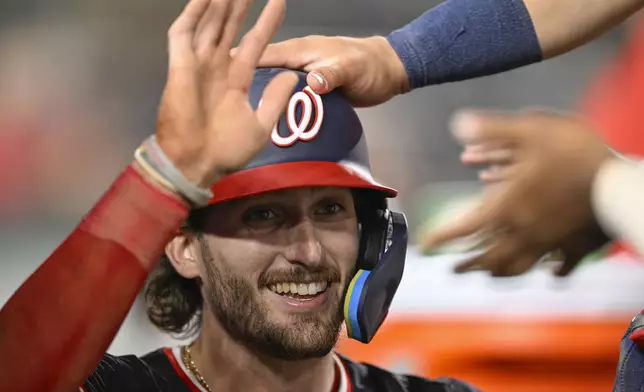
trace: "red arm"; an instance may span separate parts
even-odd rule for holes
[[[178,199],[163,192],[146,180],[130,166],[117,180],[75,230],[16,292],[0,312],[0,392],[12,392],[75,391],[94,370],[112,341],[152,268],[163,253],[165,246],[187,217],[188,207]]]

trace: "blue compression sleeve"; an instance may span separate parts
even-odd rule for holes
[[[529,13],[522,0],[448,0],[431,9],[404,27],[389,34],[387,39],[402,61],[408,74],[411,89],[434,84],[458,81],[498,73],[541,61],[543,57],[539,42]]]

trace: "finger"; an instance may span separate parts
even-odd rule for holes
[[[565,118],[567,116],[562,112],[556,111],[552,109],[546,107],[538,106],[528,106],[524,108],[519,111],[520,114],[535,117],[547,117],[561,119]]]
[[[207,60],[212,52],[218,40],[229,12],[230,0],[210,0],[208,8],[204,16],[200,21],[195,34],[194,45],[196,54],[203,60]]]
[[[485,270],[490,272],[494,276],[507,276],[506,266],[514,260],[513,257],[519,245],[517,239],[509,233],[505,233],[498,236],[489,248],[481,254],[465,262],[459,264],[455,267],[454,272],[459,273],[463,273],[475,270]]]
[[[505,146],[474,145],[470,146],[467,146],[461,155],[461,161],[467,165],[479,165],[483,164],[487,165],[494,164],[507,164],[514,160],[515,150]]]
[[[180,67],[194,60],[193,43],[193,39],[198,24],[204,15],[208,7],[209,0],[190,0],[182,12],[173,23],[168,31],[169,61],[171,67]]]
[[[499,143],[489,142],[482,143],[468,144],[464,145],[464,151],[481,152],[501,150],[511,150],[511,146]]]
[[[508,180],[508,179],[512,178],[515,171],[513,166],[501,165],[493,165],[479,172],[479,180],[480,180],[486,183],[491,183]]]
[[[541,259],[541,255],[537,253],[524,250],[508,255],[505,262],[499,263],[494,271],[492,271],[493,276],[515,276],[524,274],[534,267]]]
[[[479,206],[474,210],[467,213],[464,217],[442,227],[430,229],[421,235],[419,242],[420,248],[425,252],[437,247],[441,246],[451,241],[464,237],[472,235],[482,230],[485,223],[484,214],[482,210],[485,206]]]
[[[555,271],[555,275],[559,277],[563,277],[568,276],[585,256],[585,254],[580,252],[568,251],[565,255],[564,261],[559,268]]]
[[[308,61],[303,55],[306,49],[307,37],[285,40],[285,41],[268,45],[258,60],[258,67],[275,67],[293,69],[298,69],[304,71],[310,71],[306,66]],[[240,48],[236,48],[232,50],[231,55],[236,55]]]
[[[489,186],[484,194],[484,197],[478,205],[450,224],[436,229],[431,229],[423,235],[423,239],[420,243],[421,248],[425,251],[462,237],[468,236],[480,231],[487,230],[493,231],[497,229],[503,219],[508,199],[511,200],[512,196],[511,190],[507,187],[499,187]]]
[[[461,111],[454,115],[450,123],[450,128],[452,133],[461,144],[478,144],[491,142],[500,143],[512,146],[520,142],[526,134],[536,131],[532,116],[527,115],[507,114],[487,112]]]
[[[494,198],[487,198],[474,208],[463,215],[463,216],[444,226],[432,229],[422,234],[419,245],[423,251],[427,251],[455,240],[474,235],[484,230],[492,230],[499,217],[501,210],[499,205],[500,199]]]
[[[247,89],[250,85],[259,59],[283,19],[286,7],[285,0],[268,0],[268,2],[254,26],[242,39],[242,40],[231,65],[231,76],[230,81],[233,88]]]
[[[228,57],[232,46],[242,26],[248,12],[248,10],[252,2],[251,0],[234,0],[233,3],[229,18],[226,22],[218,45],[218,49],[216,55],[218,57]]]
[[[325,94],[341,86],[343,82],[342,74],[336,66],[325,66],[314,69],[307,76],[307,83],[317,94]]]
[[[281,73],[274,77],[265,89],[262,98],[262,105],[259,106],[256,113],[258,120],[262,127],[266,132],[270,132],[284,111],[289,100],[298,81],[298,76],[293,72],[287,71]]]
[[[258,61],[258,67],[279,67],[291,69],[295,69],[308,72],[307,79],[307,84],[311,87],[313,91],[319,94],[325,94],[342,85],[344,81],[338,76],[341,74],[336,66],[317,66],[317,53],[313,53],[314,47],[312,41],[315,37],[306,37],[287,40],[282,42],[268,45]],[[236,56],[239,50],[238,48],[233,48],[230,53],[231,57]]]

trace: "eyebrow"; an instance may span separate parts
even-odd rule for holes
[[[323,187],[314,187],[298,188],[301,189],[305,189],[311,194],[321,193],[327,191],[337,189],[342,189],[334,187],[325,186]],[[288,188],[290,189],[285,189],[269,193],[256,195],[258,197],[265,197],[269,198],[273,196],[278,196],[282,194],[290,192],[299,189],[297,188]]]

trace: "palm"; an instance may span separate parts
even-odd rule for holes
[[[262,148],[267,143],[270,129],[263,124],[255,111],[251,106],[246,93],[238,90],[227,91],[218,104],[215,110],[210,111],[211,122],[207,132],[209,137],[208,144],[209,152],[216,157],[219,165],[218,172],[228,173],[246,165]]]
[[[272,127],[284,109],[297,80],[295,73],[283,73],[274,78],[264,91],[262,107],[255,111],[249,104],[247,92],[251,84],[259,58],[283,18],[285,7],[285,0],[270,0],[255,25],[243,38],[237,56],[232,60],[229,53],[249,5],[249,0],[238,0],[227,2],[209,0],[191,0],[169,31],[169,49],[170,59],[168,79],[160,105],[157,138],[162,148],[189,180],[208,186],[220,176],[243,166],[257,154],[267,141]]]

